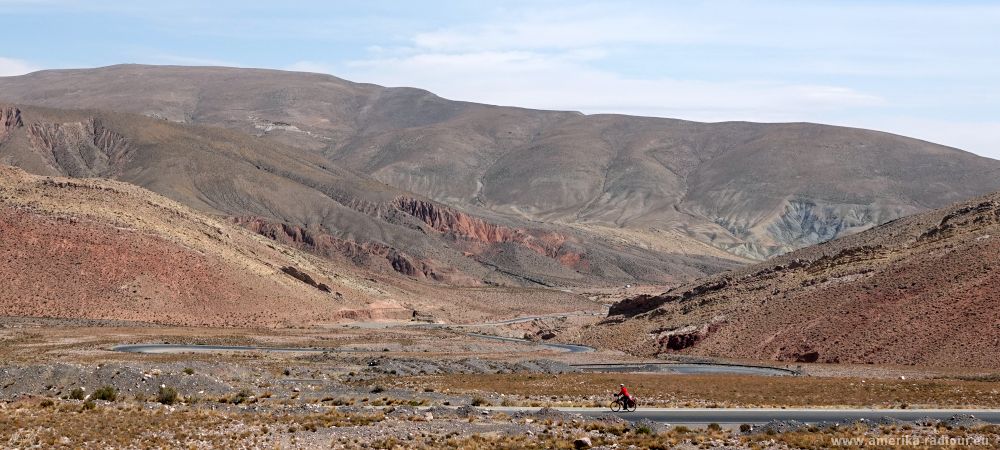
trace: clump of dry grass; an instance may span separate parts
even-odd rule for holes
[[[113,406],[102,406],[88,400],[82,410],[76,402],[57,402],[53,405],[4,409],[0,411],[0,447],[11,448],[40,447],[44,448],[89,446],[95,448],[197,448],[275,447],[275,430],[295,429],[313,431],[323,428],[369,425],[384,420],[383,414],[347,414],[335,411],[308,414],[260,413],[182,408],[168,414],[161,410],[150,410],[137,403],[120,402]]]
[[[177,391],[171,387],[161,386],[158,392],[157,399],[158,402],[165,405],[172,405],[178,402],[179,399]]]
[[[499,435],[489,434],[458,435],[453,434],[430,436],[421,441],[404,441],[397,438],[389,438],[375,442],[371,448],[390,449],[400,448],[413,449],[499,449],[574,449],[576,436],[590,436],[592,447],[611,446],[619,448],[670,449],[686,443],[694,447],[703,447],[731,436],[727,433],[719,431],[709,431],[694,433],[673,430],[661,433],[630,430],[620,425],[589,423],[580,428],[564,424],[551,424],[547,429],[536,435],[528,435],[523,433]],[[600,433],[584,433],[597,430]]]
[[[782,433],[752,434],[742,438],[743,443],[752,448],[761,448],[771,446],[775,443],[786,445],[790,448],[807,449],[826,449],[830,448],[847,449],[882,448],[891,449],[934,448],[978,449],[989,447],[1000,441],[1000,426],[990,425],[973,430],[965,429],[929,428],[915,429],[911,427],[884,427],[874,430],[861,426],[830,427],[822,429],[813,427],[804,430]],[[948,444],[938,445],[945,440],[952,439],[959,444],[955,445]]]

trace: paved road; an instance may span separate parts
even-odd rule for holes
[[[687,374],[725,373],[729,374],[752,375],[779,376],[799,375],[794,370],[775,367],[717,363],[686,363],[664,362],[649,362],[645,363],[586,364],[570,364],[574,367],[585,372],[641,373],[654,372]]]
[[[596,349],[588,346],[569,344],[535,342],[524,339],[497,336],[474,333],[467,333],[468,336],[498,341],[524,343],[529,344],[534,344],[543,347],[564,350],[573,353],[581,353],[592,352]]]
[[[607,415],[613,415],[632,421],[647,419],[657,422],[673,424],[700,425],[715,423],[722,425],[743,424],[761,424],[776,420],[795,420],[806,423],[829,422],[850,422],[861,419],[874,420],[884,417],[892,417],[900,420],[909,421],[926,418],[942,420],[958,414],[971,414],[983,421],[995,424],[1000,423],[1000,410],[946,410],[936,409],[918,410],[882,409],[780,409],[724,408],[703,409],[699,408],[640,408],[636,411],[615,413],[606,408],[558,408],[563,412],[579,414],[589,417],[601,417]],[[520,411],[534,412],[539,408],[499,407],[492,407],[488,410],[508,413]]]
[[[278,347],[235,346],[213,345],[181,344],[138,344],[134,345],[120,345],[112,347],[113,351],[123,352],[155,354],[186,353],[193,352],[205,353],[226,352],[255,351],[287,353],[297,353],[306,352],[313,353],[347,351],[351,350],[345,350],[321,348],[300,348]]]
[[[457,327],[472,327],[497,326],[524,323],[542,319],[557,319],[573,317],[591,316],[596,317],[603,317],[607,312],[581,311],[576,312],[557,313],[533,316],[524,316],[492,322],[473,324],[454,324],[448,326]]]
[[[333,348],[304,348],[282,347],[236,346],[188,344],[137,344],[133,345],[120,345],[112,347],[113,351],[137,353],[162,354],[171,353],[205,352],[230,352],[253,351],[287,353],[302,352],[318,353],[325,352],[375,352],[375,350],[364,350]],[[574,353],[591,352],[595,350],[591,347],[578,345],[551,343],[536,343],[540,346]],[[530,344],[533,342],[521,339],[469,333],[469,336],[486,339],[509,342],[526,343]]]

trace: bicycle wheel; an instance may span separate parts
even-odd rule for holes
[[[637,402],[632,401],[627,408],[627,411],[633,412],[636,411],[637,407]]]
[[[620,401],[613,401],[610,405],[610,407],[612,411],[617,412],[621,410],[622,409],[622,405]]]

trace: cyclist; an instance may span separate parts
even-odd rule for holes
[[[626,400],[624,404],[626,408],[627,408],[634,404],[634,401],[624,384],[619,384],[620,390],[615,396],[623,396]]]

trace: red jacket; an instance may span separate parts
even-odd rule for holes
[[[630,397],[628,393],[627,388],[623,386],[618,394],[618,395],[622,395],[626,397]]]

